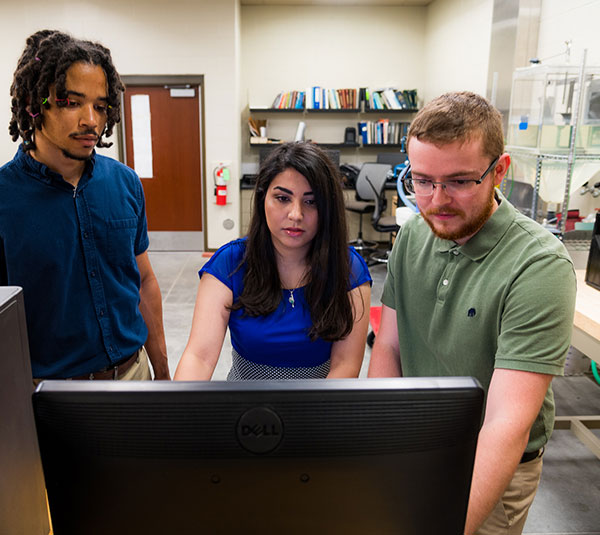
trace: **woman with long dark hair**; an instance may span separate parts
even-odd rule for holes
[[[279,378],[358,377],[364,353],[369,317],[371,278],[364,260],[348,245],[343,197],[339,176],[326,154],[315,145],[307,143],[286,143],[273,150],[259,171],[254,195],[252,219],[247,237],[230,242],[219,249],[200,271],[200,280],[190,337],[174,377],[179,380],[210,380],[219,357],[227,327],[230,328],[233,356],[229,380]]]

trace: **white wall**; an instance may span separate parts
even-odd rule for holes
[[[231,204],[218,208],[212,201],[212,187],[208,187],[206,227],[209,248],[214,248],[239,235],[239,197],[240,155],[250,151],[240,143],[246,106],[269,106],[278,91],[304,88],[316,84],[332,87],[393,86],[418,89],[421,99],[427,101],[446,91],[466,89],[485,94],[492,18],[493,0],[436,0],[427,7],[325,6],[239,6],[239,0],[115,0],[71,2],[56,0],[50,5],[42,0],[30,0],[26,4],[2,2],[0,6],[0,32],[3,48],[0,60],[0,132],[0,164],[12,158],[17,146],[7,135],[10,104],[8,92],[16,62],[23,49],[25,38],[38,29],[55,27],[78,36],[101,41],[112,50],[116,65],[121,74],[201,74],[205,76],[205,126],[206,172],[209,177],[213,161],[232,160]],[[565,39],[573,39],[572,59],[579,62],[583,48],[588,48],[588,64],[600,65],[600,48],[596,28],[600,15],[600,0],[543,0],[538,55],[542,58],[562,52]],[[233,230],[225,230],[222,223],[228,218],[234,222]]]
[[[422,57],[425,41],[425,7],[348,6],[270,6],[242,5],[242,98],[251,107],[270,107],[276,95],[281,91],[302,90],[315,85],[328,88],[395,87],[403,89],[417,89],[421,95],[424,85],[424,69]],[[307,117],[306,138],[319,142],[342,143],[345,127],[355,127],[359,116],[346,114],[333,115]],[[300,115],[269,115],[267,119],[268,136],[287,140],[294,139],[298,121],[305,119]],[[248,147],[246,120],[248,112],[242,115],[242,162],[257,162],[259,149]],[[371,158],[375,155],[344,150],[342,154],[342,162],[357,163],[363,158]],[[392,120],[403,120],[398,116]]]
[[[571,63],[580,64],[582,57],[583,50],[587,48],[587,65],[600,65],[600,41],[599,34],[600,12],[600,0],[571,0],[567,2],[563,0],[542,0],[538,46],[538,58],[546,58],[565,52],[565,40],[572,40],[571,55]],[[551,61],[562,63],[564,56]]]
[[[493,0],[436,0],[427,7],[337,6],[242,6],[242,91],[252,106],[269,106],[277,93],[282,90],[302,89],[307,86],[319,84],[331,87],[395,85],[406,88],[417,87],[421,98],[427,101],[446,91],[466,89],[485,94],[487,79],[493,5]]]
[[[320,85],[331,88],[392,86],[423,89],[424,70],[420,55],[424,45],[425,8],[414,7],[344,6],[242,6],[242,64],[243,90],[252,106],[270,106],[277,93],[283,90],[304,90],[307,86]]]
[[[99,41],[111,49],[116,67],[122,75],[145,74],[184,74],[205,75],[205,124],[206,174],[211,177],[213,161],[232,160],[232,175],[230,191],[231,204],[219,208],[213,203],[212,186],[208,186],[206,227],[209,248],[214,248],[239,235],[239,117],[241,112],[239,94],[239,0],[172,0],[168,3],[161,0],[104,0],[100,2],[55,0],[50,4],[40,0],[29,0],[25,3],[14,2],[2,4],[0,8],[0,31],[3,47],[0,63],[0,124],[6,133],[10,116],[10,101],[8,93],[16,63],[24,47],[26,37],[35,31],[43,28],[60,29],[76,36]],[[0,136],[0,161],[4,162],[11,159],[18,146],[6,135]],[[235,226],[230,231],[223,228],[224,219],[233,219]]]
[[[425,100],[429,101],[439,95],[449,91],[468,90],[486,96],[493,9],[493,0],[436,0],[427,7],[426,46],[422,60],[426,67],[424,94]]]

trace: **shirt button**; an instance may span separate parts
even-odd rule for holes
[[[84,239],[87,239],[89,236],[88,232],[84,232],[83,235]]]
[[[104,310],[102,309],[100,309],[99,314],[100,316],[104,316]]]
[[[458,256],[459,252],[457,250],[453,250],[452,253],[456,256]]]
[[[447,286],[449,283],[448,279],[444,279],[442,284],[445,286]]]
[[[91,277],[94,278],[96,277],[96,275],[95,271],[91,271],[90,274]]]

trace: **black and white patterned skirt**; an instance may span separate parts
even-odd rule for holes
[[[317,366],[305,367],[279,367],[255,363],[244,358],[234,349],[232,351],[232,366],[227,377],[227,381],[250,380],[262,380],[266,379],[277,380],[305,379],[326,378],[330,370],[330,359],[323,363]]]

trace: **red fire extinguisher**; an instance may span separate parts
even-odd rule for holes
[[[213,176],[215,185],[215,190],[216,204],[220,206],[226,205],[227,201],[227,188],[226,181],[230,179],[228,166],[222,165],[218,165],[214,170]]]
[[[216,188],[216,204],[221,206],[226,205],[227,197],[227,186],[225,185],[217,185]]]

